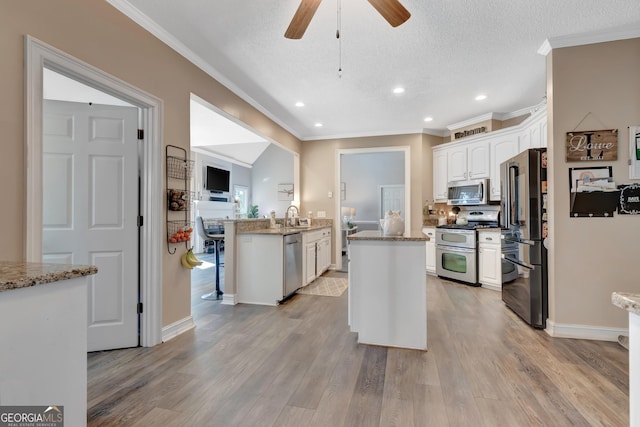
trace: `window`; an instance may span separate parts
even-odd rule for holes
[[[248,211],[248,187],[239,185],[234,185],[234,201],[237,201],[239,206],[239,212],[236,212],[242,215],[246,215]]]

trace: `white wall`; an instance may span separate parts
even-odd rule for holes
[[[346,199],[342,201],[340,205],[356,208],[356,221],[377,221],[380,217],[379,209],[378,190],[380,185],[404,185],[404,152],[397,152],[369,153],[343,155],[341,162],[341,177],[346,186]]]
[[[287,208],[291,202],[278,200],[278,194],[277,192],[278,184],[294,183],[294,155],[290,152],[283,149],[272,143],[256,161],[253,165],[251,177],[251,200],[250,204],[258,205],[259,212],[259,216],[269,215],[270,210],[275,210],[277,217],[284,217]]]

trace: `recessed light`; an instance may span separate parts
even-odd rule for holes
[[[405,92],[405,89],[401,87],[397,87],[393,89],[393,93],[396,94],[401,94]]]
[[[430,122],[433,121],[433,118],[431,117],[427,117],[423,120],[426,122]]]
[[[295,103],[295,106],[298,107],[303,107],[306,105],[303,102],[299,101]]]
[[[321,127],[324,125],[321,123],[315,123],[315,125],[313,126],[317,127]]]
[[[479,95],[475,97],[476,102],[477,101],[480,101],[485,99],[488,97],[485,95]]]

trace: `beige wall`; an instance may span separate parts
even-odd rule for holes
[[[1,1],[0,6],[0,94],[0,128],[2,132],[2,153],[0,157],[5,205],[0,212],[0,218],[4,231],[0,253],[0,259],[14,261],[23,260],[25,249],[25,217],[24,94],[24,35],[30,35],[157,97],[164,101],[163,143],[181,146],[189,151],[189,101],[191,92],[246,123],[265,136],[296,152],[300,152],[300,143],[297,139],[154,37],[102,0],[76,0],[30,1]],[[163,326],[190,316],[190,274],[180,267],[179,258],[168,254],[165,246],[163,262]]]
[[[627,328],[627,313],[611,305],[610,300],[612,291],[640,292],[640,283],[637,272],[640,250],[640,216],[615,214],[613,218],[569,218],[569,186],[568,169],[572,167],[599,166],[612,166],[616,184],[629,183],[628,160],[628,125],[640,125],[640,39],[627,40],[552,50],[547,60],[548,82],[548,123],[551,209],[550,222],[551,239],[549,284],[550,292],[550,319],[558,324]],[[611,128],[619,129],[618,161],[612,162],[565,162],[565,133],[574,130],[594,130]]]

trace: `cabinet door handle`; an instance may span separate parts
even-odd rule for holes
[[[489,241],[490,241],[494,240],[490,237],[486,237],[485,239]]]

